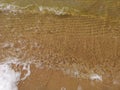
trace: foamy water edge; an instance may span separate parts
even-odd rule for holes
[[[73,15],[79,12],[79,10],[73,8],[65,7],[60,7],[62,8],[58,7],[54,7],[42,6],[37,6],[36,8],[38,9],[33,9],[33,11],[35,11],[39,13],[46,14],[62,15]],[[14,13],[12,14],[27,12],[25,11],[30,11],[31,13],[32,10],[28,8],[34,7],[34,5],[28,5],[24,7],[16,6],[18,5],[4,3],[0,3],[0,11],[6,13]]]
[[[24,80],[28,77],[29,77],[31,73],[30,68],[30,64],[28,61],[27,63],[21,62],[16,58],[7,58],[5,61],[0,63],[0,90],[18,90],[18,87],[17,86],[21,80],[23,81]],[[22,67],[22,69],[20,70],[18,70],[13,69],[13,66],[17,69],[18,65]],[[25,74],[23,77],[21,76],[23,71],[24,71],[28,72],[26,73]]]

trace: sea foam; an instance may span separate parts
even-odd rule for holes
[[[0,11],[13,13],[17,12],[21,12],[20,8],[17,6],[10,4],[0,3]]]
[[[12,59],[7,59],[7,61],[1,62],[0,65],[0,90],[18,90],[18,87],[17,86],[21,80],[25,80],[30,74],[30,63],[24,63],[19,61],[18,59],[14,58]],[[26,71],[26,73],[22,76],[23,71]],[[21,67],[21,70],[18,68]]]

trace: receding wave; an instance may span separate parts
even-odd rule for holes
[[[80,0],[77,1],[71,0],[68,2],[64,0],[62,1],[56,0],[52,0],[48,1],[44,2],[42,0],[38,0],[32,1],[33,0],[28,0],[22,1],[24,0],[12,1],[6,0],[4,1],[0,1],[0,12],[7,13],[37,13],[47,14],[60,15],[66,15],[79,16],[84,15],[95,16],[106,17],[110,16],[111,17],[118,18],[119,16],[119,7],[120,7],[118,3],[120,2],[116,0],[114,2],[110,1],[112,2],[103,1],[105,2],[100,1],[102,2],[97,1],[97,2],[93,0],[94,1],[88,0],[84,0],[86,1]],[[112,4],[114,5],[111,5]]]
[[[59,8],[60,7],[54,7],[42,6],[36,7],[32,5],[29,5],[25,7],[22,7],[10,4],[0,4],[0,11],[6,13],[17,13],[32,12],[37,12],[43,14],[47,14],[62,15],[75,15],[79,13],[79,10],[72,8],[67,7],[63,7]]]

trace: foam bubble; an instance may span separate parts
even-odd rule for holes
[[[102,76],[101,76],[97,74],[91,74],[90,77],[91,80],[97,80],[102,81]]]
[[[0,64],[0,90],[18,90],[17,84],[18,86],[19,81],[24,80],[30,75],[30,64],[28,63],[23,63],[18,61],[18,59],[11,59],[13,60],[8,59],[8,61],[2,62]],[[22,70],[13,69],[12,65],[13,67],[13,64],[16,69],[19,64],[22,68]],[[21,78],[22,73],[23,71],[27,71],[27,73]]]

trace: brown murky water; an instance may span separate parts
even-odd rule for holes
[[[15,15],[9,14],[10,15],[0,14],[0,58],[1,60],[7,57],[15,57],[21,60],[29,60],[41,65],[39,68],[36,68],[34,64],[31,65],[31,75],[24,81],[20,82],[18,86],[20,90],[119,90],[120,88],[120,62],[119,58],[120,52],[120,44],[119,29],[120,23],[118,19],[118,21],[99,19],[101,18],[96,18],[84,16],[57,16],[51,15],[29,14],[19,14]],[[102,80],[90,80],[90,76],[94,74],[102,75]]]
[[[19,90],[120,90],[120,30],[120,23],[119,8],[118,8],[120,4],[118,0],[113,4],[113,0],[108,1],[86,0],[87,1],[72,0],[69,2],[62,0],[65,2],[55,0],[47,1],[48,0],[43,1],[35,0],[29,8],[23,8],[27,5],[31,5],[31,2],[29,0],[25,0],[24,3],[18,0],[18,2],[10,3],[14,0],[7,0],[3,1],[1,0],[0,3],[5,3],[5,6],[0,5],[0,59],[1,61],[7,58],[16,58],[22,61],[32,61],[31,68],[31,73],[29,77],[25,80],[20,82],[18,85]],[[17,13],[15,7],[11,6],[7,7],[8,3],[19,6],[20,7],[16,9],[26,9],[19,13]],[[46,12],[44,13],[38,13],[38,6],[43,5],[42,9]],[[55,10],[62,11],[63,15]],[[64,9],[63,6],[70,7]],[[86,8],[83,6],[86,5]]]

